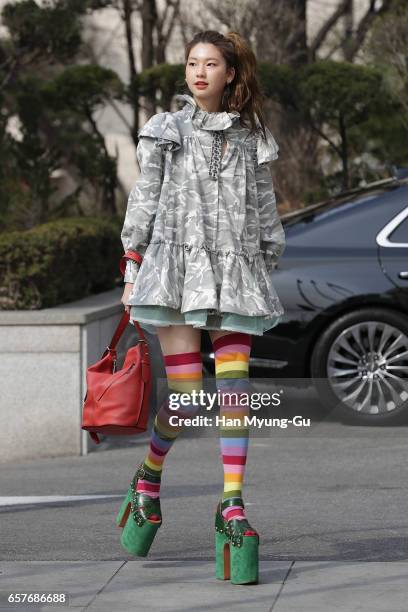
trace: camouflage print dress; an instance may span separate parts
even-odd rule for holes
[[[199,107],[191,95],[182,94],[176,97],[185,103],[180,111],[158,113],[151,117],[139,132],[137,155],[141,173],[129,196],[121,238],[125,250],[135,250],[143,256],[141,266],[128,259],[124,281],[134,283],[129,299],[131,321],[136,319],[146,331],[155,332],[155,326],[186,324],[203,329],[222,329],[260,335],[278,324],[284,311],[271,279],[273,265],[284,252],[285,236],[276,208],[276,202],[269,162],[278,158],[279,147],[268,129],[266,141],[260,131],[254,132],[240,124],[239,112],[207,112]],[[225,138],[228,146],[222,156],[222,143]]]

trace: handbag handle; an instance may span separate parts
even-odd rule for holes
[[[114,333],[111,341],[104,353],[103,356],[107,355],[106,354],[106,350],[114,350],[125,328],[128,323],[130,318],[130,314],[125,311]],[[143,260],[142,256],[137,251],[129,250],[121,256],[119,267],[122,275],[125,276],[126,266],[126,260],[130,259],[137,262],[140,266]],[[134,320],[133,322],[135,326],[142,341],[146,342],[146,338],[138,322]]]
[[[103,353],[102,358],[106,356],[107,352],[115,352],[116,347],[119,340],[130,319],[130,314],[125,311],[122,316],[112,337],[111,341]],[[126,260],[131,259],[140,264],[144,258],[136,251],[129,250],[121,257],[119,266],[122,274],[124,276],[126,268]],[[134,320],[132,320],[137,330],[140,340],[138,340],[147,343],[146,338],[138,322]]]
[[[129,313],[125,311],[114,333],[111,341],[107,348],[107,350],[114,350],[125,328],[129,321],[130,317]],[[143,260],[142,256],[137,251],[127,250],[121,258],[119,266],[122,275],[125,276],[126,266],[126,260],[130,259],[137,262],[140,266]],[[133,322],[135,326],[142,341],[146,342],[146,338],[138,322],[134,320]],[[104,357],[106,355],[106,351],[105,351],[103,355]]]
[[[124,330],[129,322],[130,317],[129,313],[125,311],[122,316],[112,337],[111,341],[103,353],[102,358],[109,352],[116,352],[116,347],[119,340],[122,335]],[[140,341],[143,341],[147,343],[147,341],[142,329],[137,321],[133,319],[133,322],[137,330],[140,337]]]

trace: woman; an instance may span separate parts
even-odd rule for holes
[[[263,120],[262,100],[256,75],[256,59],[247,42],[234,32],[225,35],[211,30],[198,33],[185,48],[185,79],[190,92],[178,96],[185,104],[180,111],[155,114],[140,131],[137,153],[141,174],[130,195],[121,236],[125,252],[134,251],[144,257],[140,265],[128,258],[122,301],[132,321],[137,320],[144,328],[157,333],[163,354],[169,389],[173,394],[202,389],[201,329],[208,330],[214,349],[217,392],[242,393],[249,388],[249,363],[252,335],[259,335],[278,324],[284,312],[271,280],[271,269],[285,248],[285,237],[277,211],[269,162],[277,158],[278,146]],[[248,447],[247,406],[231,406],[220,394],[220,416],[234,417],[235,427],[220,426],[220,445],[224,469],[224,489],[215,514],[216,546],[216,577],[237,584],[258,583],[258,554],[259,536],[246,517],[242,494],[243,479]],[[135,474],[117,517],[117,524],[123,528],[121,543],[133,555],[146,556],[162,520],[159,494],[164,459],[183,427],[170,423],[169,416],[174,416],[166,400],[155,417],[148,453]],[[178,416],[191,416],[197,413],[197,405],[192,403],[177,410]]]

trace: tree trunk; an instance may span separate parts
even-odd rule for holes
[[[138,141],[139,117],[139,97],[135,56],[133,46],[132,13],[132,9],[131,0],[123,0],[123,16],[125,27],[129,72],[129,91],[132,116],[131,129],[131,136],[136,148]]]
[[[142,22],[142,70],[150,68],[154,63],[154,47],[153,34],[155,26],[155,22],[157,17],[155,0],[143,0],[141,12]],[[156,112],[155,97],[155,91],[151,91],[148,96],[144,96],[144,103],[148,117],[152,115]]]
[[[343,116],[344,115],[340,114],[339,119],[339,130],[341,138],[341,148],[342,170],[342,190],[349,190],[349,173],[348,162],[347,139],[347,134],[344,122]]]
[[[343,55],[345,61],[352,62],[354,54],[353,24],[354,8],[354,0],[349,0],[348,4],[345,10],[344,21],[344,37],[342,43]]]
[[[288,53],[290,60],[291,66],[300,66],[306,64],[308,60],[307,39],[307,31],[306,12],[307,0],[289,0],[288,3],[292,9],[298,16],[298,26],[293,37],[289,38],[288,43]]]

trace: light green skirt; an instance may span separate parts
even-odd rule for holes
[[[209,309],[199,309],[183,313],[178,310],[164,306],[137,306],[131,305],[130,312],[130,322],[136,320],[145,331],[156,335],[156,327],[163,327],[171,325],[191,325],[196,328],[207,330],[223,330],[243,332],[250,334],[263,336],[264,332],[276,326],[284,316],[282,315],[269,318],[262,316],[246,316],[227,312],[220,315]]]

